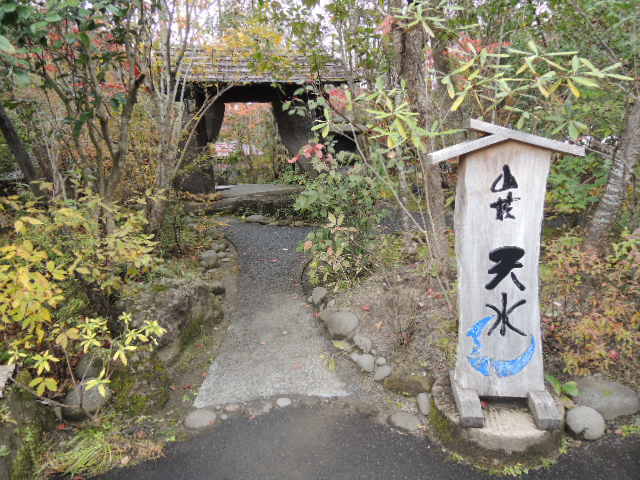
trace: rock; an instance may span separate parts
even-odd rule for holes
[[[361,349],[363,353],[369,353],[372,347],[372,343],[371,339],[365,336],[358,334],[354,336],[353,340],[356,346]]]
[[[202,266],[205,270],[215,268],[219,265],[219,258],[217,253],[213,250],[208,250],[200,254],[200,262]]]
[[[359,321],[357,317],[354,313],[347,311],[329,311],[325,310],[320,314],[320,318],[325,324],[332,338],[339,339],[352,337],[358,327]]]
[[[389,416],[388,421],[389,424],[402,430],[410,432],[415,432],[421,425],[421,423],[417,416],[404,412],[397,412]]]
[[[245,218],[246,223],[247,222],[254,223],[259,223],[264,225],[269,224],[271,220],[265,216],[263,215],[259,215],[255,214],[257,215],[251,215]]]
[[[326,299],[328,294],[328,290],[323,287],[315,287],[312,292],[311,298],[311,302],[314,306],[319,307]]]
[[[630,415],[634,414],[640,410],[640,396],[630,388],[597,375],[580,378],[576,380],[580,394],[574,398],[574,402],[578,405],[588,406],[600,412],[606,420],[611,420],[624,415]]]
[[[216,325],[222,321],[223,317],[222,303],[220,298],[211,288],[216,283],[199,279],[166,279],[160,283],[148,285],[138,294],[124,297],[118,304],[118,308],[122,311],[130,312],[132,316],[132,324],[133,328],[139,328],[147,321],[157,321],[161,327],[166,328],[166,333],[158,339],[158,349],[180,340],[181,344],[186,345],[205,328]]]
[[[223,414],[220,415],[220,419],[223,420],[223,421],[228,419],[229,417],[228,415],[223,413]]]
[[[378,366],[375,371],[374,378],[375,381],[381,381],[390,376],[392,372],[392,370],[391,366],[387,365],[381,365],[383,366]]]
[[[186,428],[194,430],[198,430],[212,426],[215,422],[217,417],[216,413],[212,411],[205,408],[206,409],[197,409],[190,412],[186,417],[184,421],[184,424]]]
[[[221,252],[227,249],[227,245],[226,242],[222,241],[220,242],[216,242],[211,245],[210,250],[211,250],[215,252]]]
[[[377,366],[381,366],[386,365],[387,362],[385,358],[383,357],[378,357],[376,360],[376,364]]]
[[[226,291],[226,289],[224,285],[219,281],[215,281],[217,282],[212,282],[210,285],[211,292],[216,295],[224,295]]]
[[[62,403],[68,406],[62,409],[62,413],[65,418],[69,420],[82,420],[89,414],[95,413],[103,407],[108,402],[111,397],[111,390],[105,386],[105,397],[101,395],[97,387],[86,390],[86,381],[70,389]]]
[[[306,225],[304,221],[295,221],[290,225],[293,227],[304,227]]]
[[[406,396],[416,396],[420,393],[429,392],[433,383],[433,378],[426,376],[422,376],[404,373],[402,372],[394,372],[392,375],[385,379],[384,386],[387,389]]]
[[[270,412],[272,408],[272,404],[270,402],[266,402],[262,407],[259,413],[266,414]]]
[[[604,435],[606,426],[603,416],[599,412],[592,408],[587,406],[579,406],[570,410],[566,416],[566,425],[573,434],[586,440],[596,440]]]
[[[78,363],[74,371],[76,379],[79,381],[90,378],[97,378],[99,375],[103,367],[103,360],[92,355],[87,354],[83,356],[81,360]]]
[[[276,401],[276,405],[280,408],[283,408],[291,405],[293,403],[292,402],[289,398],[283,397],[282,398],[278,398]]]
[[[417,395],[416,399],[419,410],[421,414],[428,417],[431,409],[431,398],[430,394],[424,392]]]
[[[373,372],[375,360],[373,356],[369,354],[362,354],[352,353],[351,358],[363,371],[368,372]]]
[[[332,299],[328,301],[326,306],[330,309],[335,308],[336,304],[336,303],[335,299]]]
[[[224,410],[225,412],[230,413],[234,413],[240,410],[240,405],[235,403],[231,403],[233,404],[229,404],[225,405]]]

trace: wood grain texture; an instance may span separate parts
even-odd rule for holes
[[[532,413],[537,428],[543,430],[555,430],[561,428],[563,419],[562,412],[551,395],[546,391],[535,391],[529,392],[528,399],[528,406]]]
[[[467,428],[483,428],[485,425],[485,419],[479,396],[474,390],[466,389],[461,388],[455,381],[455,376],[452,371],[450,378],[452,391],[460,419],[460,426]]]
[[[506,137],[498,135],[490,135],[484,137],[454,145],[434,152],[428,155],[428,158],[431,164],[436,164],[451,159],[456,158],[460,156],[507,140]]]
[[[569,154],[577,156],[585,156],[585,147],[583,146],[566,143],[538,136],[496,125],[476,119],[470,119],[467,123],[466,128],[486,133],[495,134],[500,135],[513,140],[529,144],[551,150],[557,152]]]
[[[513,397],[526,398],[529,391],[544,391],[539,306],[538,277],[541,227],[547,177],[550,165],[551,151],[514,141],[508,141],[483,150],[477,151],[463,157],[459,166],[455,218],[456,246],[458,269],[459,303],[459,331],[455,381],[461,388],[475,390],[480,396]],[[526,289],[522,292],[508,274],[493,290],[486,287],[497,277],[487,271],[498,264],[489,258],[490,252],[503,247],[516,247],[524,249],[524,255],[519,260],[523,267],[511,270]],[[511,324],[526,335],[521,335],[509,328],[501,335],[499,326],[488,335],[499,316],[486,305],[492,305],[502,311],[502,299],[506,295],[508,309],[521,300],[527,301],[508,315]],[[504,172],[504,165],[508,165],[519,187],[501,192],[491,192],[492,183]],[[506,218],[502,221],[496,219],[497,210],[490,206],[499,198],[506,198],[510,191],[514,199],[511,214],[514,218]],[[508,364],[515,359],[521,359],[514,365]],[[478,325],[484,320],[484,326]]]

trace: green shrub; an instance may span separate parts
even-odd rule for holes
[[[340,168],[339,162],[329,153],[325,153],[323,145],[306,146],[303,154],[314,158],[315,166],[319,174],[313,181],[309,181],[295,203],[296,210],[313,221],[325,222],[322,226],[309,234],[301,249],[310,252],[313,258],[310,264],[310,275],[312,282],[332,284],[338,288],[350,286],[354,281],[371,267],[371,253],[374,240],[374,228],[381,219],[383,214],[375,203],[380,195],[379,185],[374,179],[364,173],[365,169],[362,165]]]
[[[14,234],[7,245],[0,248],[0,331],[10,363],[29,369],[33,378],[29,385],[40,396],[50,396],[62,392],[73,378],[70,367],[82,355],[104,355],[106,351],[112,359],[126,363],[126,355],[163,333],[158,324],[146,324],[139,328],[130,328],[130,317],[125,314],[111,324],[96,314],[111,314],[111,303],[126,284],[139,279],[153,268],[157,261],[152,254],[155,244],[144,231],[146,222],[142,211],[127,211],[116,205],[106,205],[95,193],[84,191],[77,200],[59,200],[44,208],[33,199],[15,196],[0,199],[0,206],[15,215]],[[99,379],[92,384],[102,391],[108,380],[109,369],[105,368]],[[108,218],[109,228],[101,223],[100,218]],[[99,215],[106,210],[108,215]]]

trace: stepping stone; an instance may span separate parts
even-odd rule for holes
[[[404,412],[397,412],[389,416],[388,420],[389,424],[402,430],[410,432],[415,432],[421,425],[421,423],[417,416]]]
[[[215,422],[217,417],[216,413],[210,410],[206,409],[196,409],[189,413],[185,419],[184,424],[186,428],[194,430],[198,430],[212,426]]]
[[[417,395],[416,399],[419,410],[421,414],[425,416],[429,416],[431,408],[431,396],[427,393],[424,392]]]

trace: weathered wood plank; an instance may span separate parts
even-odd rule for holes
[[[456,202],[455,223],[459,294],[459,325],[456,382],[462,389],[475,390],[479,396],[515,397],[526,398],[529,391],[544,391],[538,289],[538,269],[540,246],[540,235],[547,175],[552,151],[510,140],[492,147],[465,155],[459,166]]]
[[[452,391],[460,419],[460,426],[467,428],[483,428],[485,423],[485,419],[478,394],[473,390],[461,388],[459,384],[455,380],[455,374],[451,371],[450,376]]]
[[[530,391],[528,395],[528,406],[534,418],[535,423],[537,427],[542,430],[555,430],[561,428],[563,419],[561,410],[557,406],[555,401],[551,395],[545,390],[541,391]]]
[[[490,135],[474,140],[465,142],[445,148],[429,154],[428,157],[431,163],[435,164],[478,150],[507,140],[506,137],[499,135]]]
[[[585,156],[585,147],[577,145],[561,142],[554,140],[503,127],[476,119],[470,119],[465,126],[470,129],[486,133],[498,135],[517,141],[529,144],[557,152],[569,154],[577,156]]]

